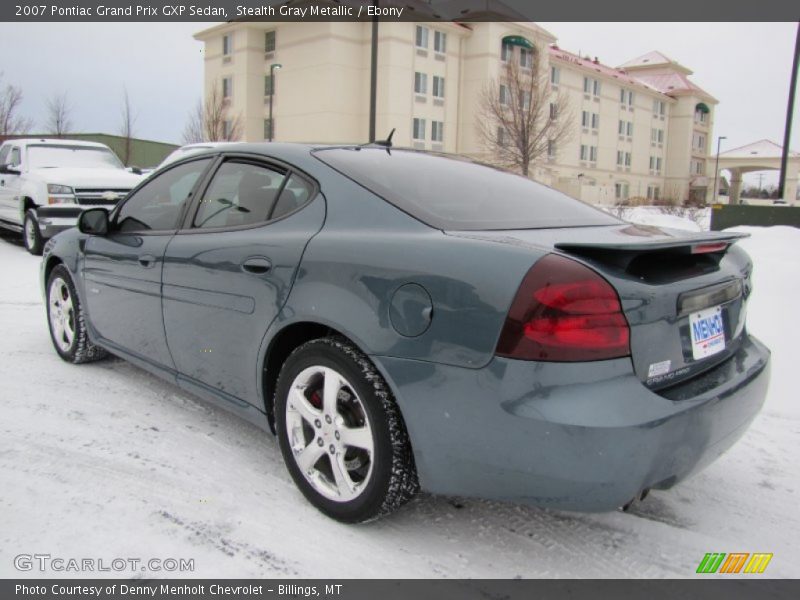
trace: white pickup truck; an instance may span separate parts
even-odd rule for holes
[[[111,209],[142,180],[142,176],[128,171],[109,147],[99,143],[61,139],[10,139],[0,145],[0,227],[22,233],[25,246],[31,254],[40,255],[46,240],[61,231],[75,225],[82,210],[91,207],[103,206]]]

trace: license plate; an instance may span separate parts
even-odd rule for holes
[[[690,328],[693,357],[696,360],[717,354],[725,349],[725,333],[721,307],[717,306],[694,313],[690,315]]]

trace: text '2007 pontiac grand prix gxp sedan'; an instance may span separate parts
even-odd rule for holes
[[[192,155],[160,169],[111,212],[96,208],[83,213],[78,226],[55,237],[46,245],[42,273],[51,338],[60,357],[77,364],[114,353],[276,433],[288,470],[306,498],[328,516],[351,523],[371,519],[397,508],[418,491],[509,500],[565,509],[599,511],[622,507],[651,488],[668,488],[713,460],[739,438],[763,404],[769,379],[769,351],[747,331],[744,321],[753,265],[733,233],[690,233],[631,225],[526,178],[457,157],[370,145],[325,147],[297,144],[234,144]]]

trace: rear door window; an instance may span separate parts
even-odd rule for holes
[[[199,206],[193,222],[195,228],[214,228],[253,225],[267,222],[271,212],[282,189],[286,176],[285,172],[260,164],[248,162],[229,161],[222,164],[216,172]]]

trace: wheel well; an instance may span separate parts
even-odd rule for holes
[[[336,335],[347,338],[331,327],[313,322],[300,322],[288,326],[279,332],[271,342],[267,352],[262,376],[263,380],[264,406],[270,426],[274,434],[274,418],[273,411],[276,386],[282,365],[294,349],[311,340]]]
[[[48,259],[48,260],[45,266],[44,273],[44,282],[46,286],[50,274],[57,265],[62,264],[62,260],[57,257],[53,256]]]
[[[35,209],[37,206],[35,202],[29,197],[25,197],[23,200],[23,215],[30,209]]]

